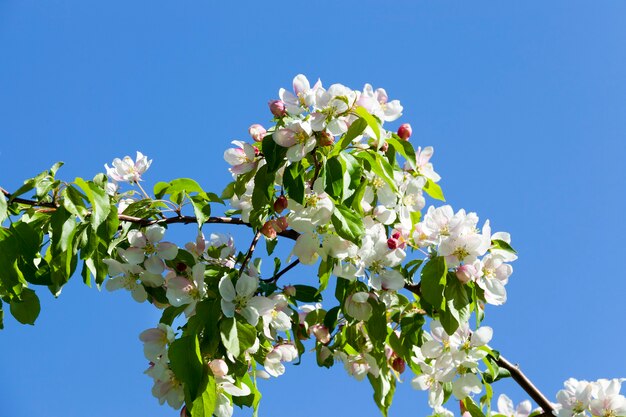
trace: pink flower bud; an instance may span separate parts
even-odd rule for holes
[[[402,358],[395,356],[397,357],[394,357],[391,363],[391,365],[392,369],[393,369],[399,373],[403,373],[405,371],[406,367],[406,362]]]
[[[398,129],[397,134],[401,139],[405,140],[409,140],[409,139],[412,134],[412,129],[410,124],[406,123],[401,125]]]
[[[292,297],[296,295],[296,289],[294,286],[290,285],[283,287],[283,293],[288,296],[290,296]]]
[[[261,142],[265,136],[267,132],[265,128],[261,125],[259,124],[254,124],[250,126],[248,131],[253,140],[257,142]]]
[[[400,239],[402,236],[400,232],[396,230],[392,233],[391,237],[395,239]]]
[[[400,246],[400,242],[396,239],[392,237],[393,238],[389,238],[387,241],[388,248],[393,250],[398,248]]]
[[[320,131],[319,145],[322,146],[331,146],[333,145],[335,141],[334,136],[327,132],[326,131],[322,131],[321,133]]]
[[[466,264],[459,266],[456,271],[456,275],[460,282],[464,284],[465,284],[472,280],[474,276],[475,276],[477,272],[475,267],[473,265],[469,264]]]
[[[326,344],[330,342],[330,335],[329,331],[327,327],[321,324],[316,324],[312,326],[311,325],[310,330],[316,338],[320,343]]]
[[[283,216],[284,217],[277,218],[275,221],[275,228],[279,229],[281,230],[277,230],[277,232],[281,232],[287,230],[289,226],[288,225],[287,218]]]
[[[228,374],[228,367],[225,361],[221,359],[215,359],[210,362],[209,361],[209,366],[212,372],[215,377],[222,377]]]
[[[261,233],[265,236],[270,239],[272,239],[276,238],[277,234],[276,230],[273,226],[273,220],[270,220],[265,223],[260,230]]]
[[[288,202],[287,198],[283,195],[282,195],[278,197],[274,203],[273,208],[276,213],[280,213],[288,207]]]
[[[285,116],[287,112],[286,111],[285,103],[283,101],[279,100],[272,100],[268,102],[268,104],[271,112],[274,116],[279,118]]]

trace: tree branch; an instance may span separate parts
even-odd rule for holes
[[[537,388],[520,369],[518,365],[514,365],[502,356],[495,361],[499,366],[508,370],[515,381],[545,412],[537,417],[547,417],[551,416],[554,409],[551,403]],[[160,219],[148,219],[120,214],[118,220],[146,226],[157,224],[188,224],[197,222],[197,218],[193,216],[184,216],[182,215]],[[0,186],[0,190],[5,197],[13,202],[28,205],[35,207],[43,207],[55,209],[59,206],[55,203],[41,202],[20,198],[12,198],[13,195]],[[209,217],[205,223],[216,224],[229,224],[242,225],[253,228],[251,224],[242,220],[241,218],[223,217]],[[241,273],[251,258],[261,234],[257,232],[244,259],[240,272]],[[296,260],[265,282],[276,282],[279,278],[298,264],[300,260]],[[409,291],[421,297],[421,283],[413,284],[405,283],[404,288]],[[294,230],[288,230],[278,233],[278,235],[292,240],[296,240],[301,235]]]
[[[277,282],[280,277],[292,269],[300,263],[299,259],[297,259],[282,270],[276,273],[273,277],[265,279],[260,279],[264,282],[269,283],[273,283]]]
[[[508,370],[515,381],[544,411],[543,416],[551,416],[554,410],[552,404],[537,388],[520,369],[518,365],[510,363],[507,359],[500,355],[496,362],[499,366]]]

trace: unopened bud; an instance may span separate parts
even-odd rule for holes
[[[464,265],[459,266],[456,271],[456,275],[460,282],[464,284],[465,284],[472,280],[472,279],[476,274],[476,270],[473,265],[468,264],[464,264]]]
[[[288,207],[288,202],[287,198],[283,195],[282,195],[278,197],[274,203],[273,208],[276,213],[280,213]]]
[[[282,232],[288,229],[288,223],[287,219],[285,216],[275,219],[275,223],[274,224],[276,230],[277,228],[277,232]]]
[[[259,156],[260,152],[260,151],[257,147],[253,147],[255,155],[256,156],[254,157]]]
[[[283,293],[288,296],[290,296],[292,297],[296,295],[296,289],[294,286],[290,285],[283,287]]]
[[[406,123],[401,125],[398,129],[397,134],[401,139],[405,140],[409,140],[409,139],[412,134],[412,129],[410,124]]]
[[[254,124],[250,126],[248,131],[253,140],[257,142],[261,142],[265,136],[267,132],[265,128],[261,125],[259,124]]]
[[[210,362],[209,361],[209,366],[212,372],[215,377],[222,377],[228,374],[228,367],[225,361],[221,359],[215,359]]]
[[[399,373],[403,373],[404,372],[406,368],[406,364],[405,360],[401,358],[396,356],[397,357],[394,357],[391,363],[391,365],[392,369],[393,369]]]
[[[281,100],[272,100],[268,102],[268,104],[271,112],[274,116],[279,118],[285,116],[286,114],[286,110],[285,103]]]
[[[387,152],[387,151],[389,147],[389,145],[386,141],[380,148],[381,151],[383,152]]]
[[[329,331],[327,327],[321,324],[316,324],[312,326],[311,325],[310,330],[318,341],[321,343],[326,344],[330,342],[330,335]]]
[[[320,132],[319,145],[322,146],[331,146],[333,145],[335,141],[334,136],[329,133],[325,131]]]
[[[270,239],[272,239],[276,238],[277,234],[276,230],[273,226],[273,220],[270,220],[265,223],[260,230],[261,233],[266,237]]]
[[[391,237],[395,239],[400,239],[402,235],[401,234],[400,232],[396,230],[392,233]]]
[[[399,240],[392,237],[387,240],[387,244],[388,248],[393,250],[398,248],[400,245],[400,244]]]

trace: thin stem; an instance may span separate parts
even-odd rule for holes
[[[152,199],[144,189],[138,181],[133,182],[136,184],[146,198],[147,199]]]
[[[299,259],[297,259],[282,270],[276,273],[273,277],[266,279],[262,279],[263,282],[269,283],[273,283],[277,282],[280,277],[292,269],[300,263]]]
[[[544,415],[551,415],[554,410],[552,404],[544,395],[528,378],[520,369],[518,364],[513,364],[500,355],[496,362],[499,366],[508,370],[515,381],[544,411]]]
[[[250,260],[253,254],[259,239],[261,235],[261,231],[257,231],[251,243],[248,251],[242,263],[241,267],[239,271],[239,275],[241,276],[247,264]]]
[[[499,366],[508,370],[515,381],[545,412],[537,417],[546,417],[551,416],[554,409],[550,402],[528,378],[521,370],[518,365],[514,365],[502,356],[495,361]],[[173,224],[180,223],[184,224],[197,223],[196,217],[179,215],[175,217],[169,217],[161,219],[147,219],[138,217],[123,215],[119,215],[119,220],[146,226],[154,224]],[[0,186],[0,191],[10,200],[17,203],[28,205],[35,207],[43,207],[55,209],[59,206],[55,203],[41,202],[19,198],[12,198],[11,194]],[[209,217],[205,223],[228,224],[242,225],[253,228],[251,224],[242,220],[241,218],[223,217]],[[239,272],[242,273],[246,265],[249,261],[253,253],[261,233],[257,231]],[[421,283],[416,284],[405,284],[403,288],[421,297]],[[293,230],[288,230],[278,233],[278,235],[295,241],[301,235]],[[282,275],[290,270],[300,262],[297,259],[269,280],[277,281]]]

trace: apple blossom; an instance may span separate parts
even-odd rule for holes
[[[255,142],[261,142],[265,136],[267,132],[265,128],[262,125],[258,124],[254,124],[249,127],[248,131],[250,135]]]
[[[150,166],[153,160],[148,160],[146,156],[137,150],[135,162],[130,156],[125,156],[123,159],[115,158],[112,163],[112,168],[105,164],[105,168],[109,177],[114,181],[136,183],[141,181],[141,176]]]
[[[509,397],[502,393],[498,398],[497,403],[498,409],[498,413],[504,416],[509,417],[528,417],[532,411],[532,407],[531,402],[527,400],[523,401],[515,408],[512,401]]]
[[[272,376],[277,377],[285,373],[285,369],[283,362],[291,362],[298,357],[298,352],[294,345],[290,343],[285,343],[283,344],[278,344],[267,354],[263,365],[267,373]]]
[[[226,317],[234,317],[236,311],[240,313],[250,324],[254,326],[258,323],[259,317],[266,314],[272,310],[274,306],[274,302],[268,298],[254,295],[258,287],[258,278],[243,273],[234,286],[231,279],[227,276],[222,277],[219,282],[219,292],[222,298],[221,301],[222,311]]]
[[[139,338],[144,344],[144,354],[147,359],[156,363],[159,357],[167,355],[167,345],[173,343],[175,336],[173,329],[169,326],[163,323],[159,323],[157,327],[146,330],[140,334]]]
[[[224,153],[224,160],[231,165],[230,172],[235,176],[247,173],[257,168],[258,162],[256,159],[256,152],[254,147],[244,142],[235,140],[230,142],[238,147],[227,149]]]

